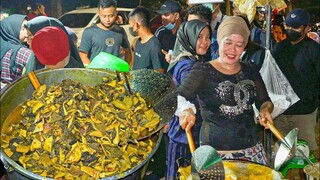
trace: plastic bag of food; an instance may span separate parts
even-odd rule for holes
[[[249,22],[252,22],[256,13],[256,11],[257,1],[255,0],[235,0],[234,3],[238,8],[240,12],[246,14],[248,18]]]

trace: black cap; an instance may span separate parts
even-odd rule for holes
[[[300,27],[302,25],[308,25],[310,20],[310,16],[308,12],[302,9],[298,8],[297,8],[288,13],[287,17],[286,18],[285,23],[289,26],[296,29]]]
[[[155,11],[158,13],[163,15],[164,14],[174,12],[179,12],[181,11],[181,7],[177,2],[170,0],[165,1],[164,3],[159,10]]]

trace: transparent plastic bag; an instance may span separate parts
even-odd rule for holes
[[[259,72],[260,72],[270,98],[274,105],[274,109],[272,113],[272,117],[275,118],[281,114],[288,109],[292,105],[300,100],[296,93],[294,91],[289,82],[278,66],[275,60],[272,56],[270,52],[270,50],[266,50],[265,57],[263,64]]]

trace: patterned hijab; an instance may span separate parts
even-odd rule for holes
[[[174,48],[172,56],[172,60],[169,65],[168,70],[169,71],[181,58],[182,57],[187,56],[191,59],[193,59],[199,61],[203,61],[205,56],[206,55],[201,55],[201,56],[196,53],[196,46],[198,38],[201,32],[205,27],[209,27],[210,28],[205,22],[198,20],[192,20],[190,21],[184,22],[179,28],[177,33],[177,37]]]

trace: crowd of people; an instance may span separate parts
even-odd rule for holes
[[[143,7],[137,7],[129,13],[129,31],[136,39],[130,44],[124,29],[116,24],[117,16],[117,3],[112,0],[100,0],[97,9],[100,21],[96,24],[84,30],[79,49],[74,42],[76,37],[70,28],[64,26],[58,19],[47,16],[44,11],[44,7],[39,4],[36,9],[28,15],[14,14],[1,21],[1,89],[30,72],[41,69],[74,68],[84,68],[88,66],[93,58],[101,52],[107,52],[123,58],[130,64],[131,70],[142,69],[153,69],[171,76],[177,88],[178,96],[177,110],[168,124],[163,128],[164,134],[163,141],[154,157],[155,161],[150,163],[146,178],[153,179],[157,178],[176,179],[179,166],[176,162],[181,158],[192,159],[185,131],[191,131],[195,140],[196,147],[203,145],[209,145],[216,149],[223,160],[245,160],[265,165],[269,165],[261,139],[260,132],[267,127],[266,122],[272,123],[285,135],[293,128],[299,128],[298,138],[306,140],[312,153],[319,159],[319,148],[317,144],[314,130],[316,125],[319,104],[320,72],[320,49],[319,34],[312,32],[310,15],[306,10],[297,8],[286,14],[273,14],[271,39],[272,43],[271,52],[279,67],[290,83],[293,89],[300,99],[277,118],[273,119],[271,115],[274,107],[259,71],[265,59],[266,47],[263,13],[260,9],[251,23],[245,14],[235,10],[233,16],[224,15],[221,10],[221,4],[203,4],[190,6],[185,17],[183,17],[182,8],[179,3],[173,0],[166,0],[156,12],[161,15],[162,25],[153,34],[150,28],[150,11]],[[259,109],[259,121],[255,122],[253,103]]]

